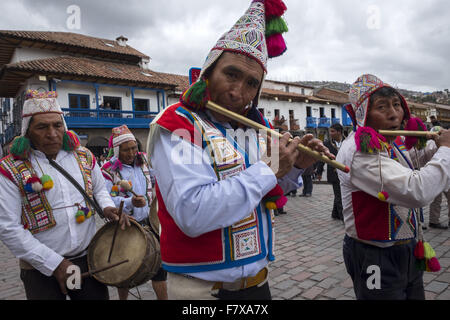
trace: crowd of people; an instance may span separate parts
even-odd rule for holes
[[[150,213],[155,200],[160,229],[151,231],[158,235],[162,265],[151,282],[158,299],[196,299],[271,300],[268,264],[275,260],[273,224],[276,214],[283,214],[287,198],[303,185],[302,197],[312,197],[314,174],[321,181],[325,165],[310,154],[298,151],[300,144],[346,166],[347,170],[339,170],[327,163],[327,181],[332,184],[334,195],[331,217],[344,222],[345,233],[343,249],[344,264],[351,278],[357,299],[424,299],[423,271],[438,271],[439,264],[422,232],[422,222],[416,208],[424,207],[450,189],[450,130],[440,128],[413,142],[396,136],[381,135],[378,130],[399,130],[412,120],[407,103],[399,92],[376,76],[364,74],[355,81],[349,93],[350,104],[345,107],[353,121],[354,131],[345,139],[342,126],[334,125],[329,128],[329,138],[324,142],[310,134],[295,138],[287,131],[279,139],[269,138],[225,115],[206,107],[206,101],[212,101],[266,128],[271,128],[270,122],[258,111],[259,99],[266,74],[268,58],[280,55],[287,49],[266,40],[266,19],[280,17],[267,11],[263,0],[254,0],[242,18],[222,36],[208,54],[199,77],[181,96],[179,102],[163,110],[151,123],[147,154],[138,150],[136,139],[126,124],[112,129],[109,146],[110,154],[97,160],[89,150],[81,146],[75,133],[68,129],[54,92],[27,94],[22,116],[22,134],[15,139],[9,154],[0,161],[0,238],[20,261],[20,271],[27,299],[87,299],[109,299],[108,286],[92,277],[86,277],[80,289],[70,291],[66,285],[70,267],[74,265],[88,273],[87,255],[88,247],[96,232],[94,214],[114,222],[125,231],[133,223],[152,229]],[[381,267],[381,286],[375,290],[367,287],[367,268],[374,265]],[[119,287],[119,299],[127,299],[129,287]],[[422,169],[413,167],[412,157],[421,159]],[[430,216],[430,227],[439,223],[439,216]]]

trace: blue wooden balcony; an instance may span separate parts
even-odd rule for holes
[[[317,118],[313,117],[307,117],[306,120],[307,120],[306,127],[307,128],[317,128]]]
[[[338,123],[340,123],[340,118],[331,118],[331,123],[332,125]]]
[[[322,117],[320,118],[319,119],[318,127],[323,128],[329,128],[331,125],[331,118]]]
[[[157,113],[156,112],[138,111],[128,111],[114,110],[94,109],[72,108],[63,108],[64,116],[66,123],[69,128],[111,128],[125,124],[130,128],[149,128],[149,124],[153,120]]]

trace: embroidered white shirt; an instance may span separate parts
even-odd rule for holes
[[[0,191],[0,238],[16,257],[26,261],[46,276],[51,276],[53,272],[61,262],[64,256],[72,256],[84,253],[96,231],[95,220],[93,216],[79,225],[74,218],[78,208],[72,207],[54,210],[53,215],[56,222],[55,226],[47,230],[34,234],[25,229],[21,223],[21,197],[18,187],[6,177],[0,174],[0,183],[2,187]],[[53,188],[45,192],[48,201],[52,208],[59,208],[77,203],[86,206],[83,196],[61,173],[51,166],[42,152],[34,150],[30,158],[34,169],[38,175],[47,174],[51,177],[54,183]],[[94,195],[102,209],[109,206],[114,207],[114,203],[106,189],[103,176],[97,163],[92,171],[92,182]],[[85,184],[77,160],[71,153],[62,150],[57,155],[56,162],[72,175],[83,188]]]
[[[120,172],[123,179],[129,181],[131,181],[133,190],[136,194],[145,196],[146,202],[146,206],[138,208],[133,206],[132,201],[132,195],[130,192],[130,197],[127,198],[119,196],[113,197],[112,198],[116,206],[119,207],[121,201],[124,200],[124,211],[128,214],[132,213],[132,217],[138,221],[142,221],[143,219],[148,218],[150,207],[149,209],[150,204],[149,204],[146,196],[147,188],[146,179],[142,170],[140,166],[134,166],[123,164]],[[109,180],[105,179],[106,187],[109,192],[114,184]],[[115,157],[111,160],[114,161]]]
[[[218,181],[216,175],[210,163],[201,161],[190,163],[180,161],[179,150],[191,150],[193,159],[203,159],[203,149],[181,140],[164,129],[160,129],[160,133],[153,143],[154,148],[149,150],[151,162],[161,194],[167,209],[178,226],[187,236],[194,237],[218,229],[230,226],[248,216],[251,211],[260,204],[262,198],[277,184],[277,180],[271,169],[262,161],[258,161],[239,174],[224,180]],[[191,273],[190,276],[210,281],[220,281],[231,282],[241,278],[255,275],[269,263],[266,257],[255,262],[242,266],[212,271]],[[284,191],[288,192],[299,187],[298,178],[304,170],[293,168],[291,173],[279,181]],[[267,217],[263,213],[262,218],[263,232],[266,248],[268,248],[268,224]],[[227,123],[224,128],[232,128]],[[251,146],[248,150],[258,150]]]

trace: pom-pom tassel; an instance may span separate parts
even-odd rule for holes
[[[418,149],[423,149],[426,145],[426,138],[424,137],[419,137],[421,138],[410,136],[406,136],[405,139],[405,147],[409,150],[414,147]],[[410,131],[427,131],[426,127],[420,118],[410,118],[407,123],[405,127],[405,130]]]
[[[283,54],[287,49],[285,42],[282,35],[280,34],[274,34],[266,38],[266,41],[268,53],[269,58],[271,58],[279,56]]]
[[[387,201],[387,200],[389,197],[388,193],[385,191],[380,191],[378,194],[378,199],[382,201]]]
[[[41,181],[38,177],[34,176],[32,176],[26,181],[25,190],[25,191],[30,192],[40,192],[43,188],[42,182]]]
[[[79,224],[85,221],[85,214],[83,210],[79,209],[76,213],[75,218],[77,223],[79,223]]]
[[[40,178],[42,185],[43,189],[45,190],[49,190],[54,187],[54,183],[53,181],[49,175],[45,174]]]
[[[439,262],[437,258],[435,257],[434,257],[429,260],[427,260],[427,269],[428,269],[432,272],[436,272],[440,271],[441,267]]]
[[[76,133],[70,130],[65,132],[63,138],[63,150],[68,151],[72,151],[79,147],[80,146],[80,142]]]
[[[10,149],[10,152],[15,159],[20,159],[25,160],[23,159],[28,159],[30,154],[31,150],[30,140],[28,138],[23,136],[20,136],[15,138]]]
[[[414,255],[416,259],[420,259],[418,260],[424,259],[424,246],[422,241],[418,241],[415,247],[414,251]]]
[[[190,86],[181,97],[180,100],[183,104],[189,107],[193,108],[198,111],[204,109],[205,105],[209,98],[207,86],[208,86],[208,80],[200,79]]]
[[[265,0],[264,3],[266,20],[268,20],[274,17],[279,17],[283,15],[287,9],[287,8],[283,1],[279,0]]]
[[[273,19],[266,23],[266,29],[265,33],[266,37],[270,36],[274,34],[280,34],[288,31],[288,29],[287,25],[285,21],[282,17],[278,17],[278,18]]]

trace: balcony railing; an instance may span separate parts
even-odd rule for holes
[[[338,123],[339,124],[340,123],[340,119],[338,118],[331,118],[331,123],[334,124]]]
[[[309,128],[317,128],[317,118],[313,117],[308,117],[306,118],[307,122],[306,127]]]
[[[149,125],[157,113],[156,112],[138,111],[107,110],[103,109],[65,108],[62,109],[68,127],[77,128],[107,128],[119,126],[125,124],[131,128],[149,128]]]
[[[330,118],[322,117],[320,119],[319,117],[319,122],[318,127],[325,128],[327,128],[331,126],[331,120]]]

